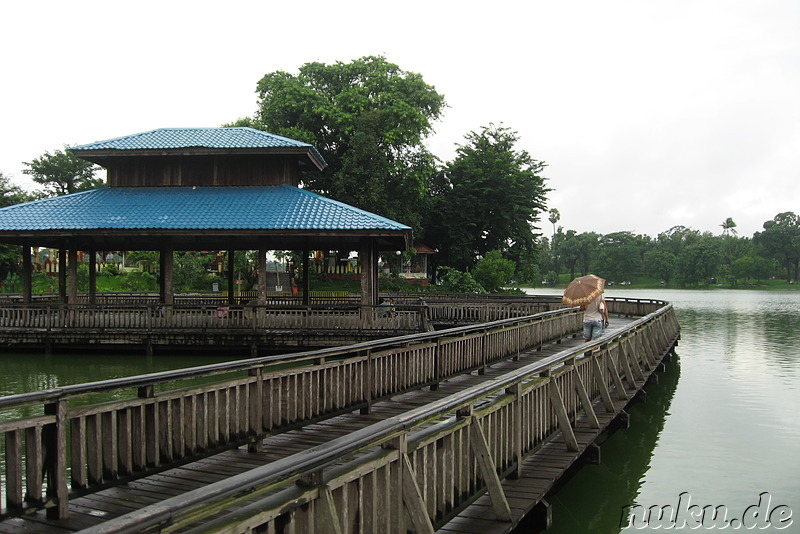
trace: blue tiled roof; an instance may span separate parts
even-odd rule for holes
[[[161,229],[166,230],[368,230],[409,231],[409,227],[394,221],[296,187],[283,185],[279,186],[197,187],[124,187],[102,188],[0,208],[0,231],[96,230],[100,229],[127,230]]]
[[[325,161],[313,145],[248,127],[218,127],[216,128],[163,128],[112,139],[71,147],[72,151],[100,151],[113,150],[126,151],[149,150],[164,150],[199,147],[213,149],[254,149],[305,148],[313,152],[325,166]]]
[[[247,127],[221,127],[219,128],[164,128],[103,141],[72,147],[73,150],[143,150],[197,147],[214,148],[267,148],[290,147],[311,147],[312,145]]]

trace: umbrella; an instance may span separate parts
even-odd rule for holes
[[[569,284],[565,290],[561,301],[571,307],[574,306],[587,305],[604,292],[605,280],[593,274],[590,274],[585,276],[577,277]]]

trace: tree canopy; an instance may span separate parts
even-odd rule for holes
[[[445,104],[444,98],[418,74],[405,71],[382,57],[369,56],[347,63],[339,62],[330,65],[314,62],[303,65],[296,76],[279,70],[266,75],[257,83],[258,109],[255,117],[238,121],[236,125],[247,125],[312,144],[321,152],[329,166],[321,172],[304,174],[304,186],[327,196],[405,223],[419,231],[428,178],[435,170],[436,160],[421,143],[433,130],[432,123],[439,118]]]
[[[506,127],[491,125],[465,135],[466,142],[458,147],[456,157],[437,176],[431,190],[432,197],[430,215],[426,224],[425,239],[439,248],[441,264],[463,269],[473,267],[477,260],[494,249],[505,253],[517,247],[532,248],[538,235],[535,225],[545,207],[547,189],[541,173],[546,164],[532,158],[528,152],[517,147],[518,135]]]
[[[56,196],[69,194],[102,186],[104,181],[95,177],[98,167],[92,163],[77,157],[67,151],[56,150],[52,154],[46,152],[40,157],[24,163],[28,168],[23,170],[23,173],[30,175],[33,181],[44,186],[47,195]]]

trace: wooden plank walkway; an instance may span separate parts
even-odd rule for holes
[[[69,499],[70,517],[65,520],[48,520],[43,511],[0,522],[0,533],[67,533],[81,530],[146,506],[289,456],[412,409],[448,396],[465,388],[486,381],[582,343],[581,339],[568,338],[543,347],[541,351],[532,350],[525,353],[517,360],[507,360],[493,365],[482,374],[476,372],[458,376],[440,384],[439,389],[408,392],[374,404],[367,416],[356,411],[264,439],[264,452],[251,453],[243,448],[232,450],[87,495]],[[580,455],[569,451],[560,437],[548,444],[526,461],[521,478],[502,482],[516,522],[543,497],[557,479]],[[486,494],[443,528],[441,532],[474,532],[484,534],[510,531],[514,524],[495,522],[491,504]],[[579,423],[575,431],[581,450],[595,439],[599,431]],[[607,334],[612,334],[635,320],[614,316]],[[615,415],[598,411],[602,431]],[[623,408],[627,401],[617,401],[617,412]]]

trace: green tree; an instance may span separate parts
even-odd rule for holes
[[[635,235],[630,232],[617,232],[601,236],[598,247],[598,257],[596,263],[596,271],[603,274],[606,279],[620,281],[631,280],[642,271],[644,254],[650,246],[650,238],[642,235]]]
[[[661,279],[668,286],[675,272],[677,263],[677,259],[675,254],[665,248],[655,248],[645,252],[643,261],[645,272],[650,275]]]
[[[502,253],[498,250],[494,250],[487,253],[477,264],[472,273],[475,280],[488,292],[493,293],[500,291],[506,285],[510,282],[515,272],[516,266],[514,261],[503,258]]]
[[[0,172],[0,208],[9,206],[29,201],[36,198],[25,191]],[[18,274],[20,265],[20,247],[15,245],[0,245],[0,283],[6,280],[10,274]]]
[[[439,277],[441,284],[441,288],[445,291],[459,293],[486,293],[486,291],[474,278],[469,272],[465,272],[446,266],[441,268],[441,273]]]
[[[92,163],[75,156],[68,151],[55,150],[52,155],[47,151],[40,157],[24,163],[28,168],[23,170],[25,174],[30,175],[33,181],[45,187],[46,194],[53,196],[63,195],[96,188],[103,185],[103,181],[94,176],[99,167]]]
[[[553,235],[557,234],[556,233],[556,225],[560,219],[560,213],[558,209],[554,208],[549,210],[549,215],[548,220],[553,226]]]
[[[303,180],[305,186],[324,195],[405,223],[419,230],[425,208],[426,186],[436,168],[436,159],[421,143],[432,131],[432,123],[439,118],[445,104],[444,98],[418,74],[404,71],[382,57],[368,56],[348,63],[338,62],[332,65],[316,62],[304,64],[296,75],[278,71],[265,75],[258,83],[258,110],[255,117],[241,120],[235,124],[249,126],[313,144],[321,153],[329,166],[321,172],[304,173]]]
[[[677,258],[677,273],[681,286],[696,286],[706,282],[713,277],[720,264],[717,242],[710,235],[706,235],[691,244],[685,246]]]
[[[735,231],[736,224],[730,216],[720,225],[723,229],[723,233],[722,235],[726,237],[730,235],[736,236],[736,229]]]
[[[504,127],[491,125],[478,132],[471,132],[465,136],[466,142],[458,147],[456,156],[437,177],[437,182],[431,189],[433,196],[431,215],[426,226],[425,240],[434,243],[439,250],[442,263],[462,269],[468,269],[475,265],[476,259],[493,250],[507,251],[514,246],[535,247],[537,235],[535,225],[545,207],[547,189],[541,173],[546,164],[533,159],[527,152],[516,147],[518,140],[517,134]]]
[[[754,241],[764,250],[765,254],[778,260],[785,269],[787,280],[793,280],[797,281],[800,268],[800,217],[791,211],[777,214],[774,219],[767,221],[763,224],[764,232],[757,232],[754,236]]]

